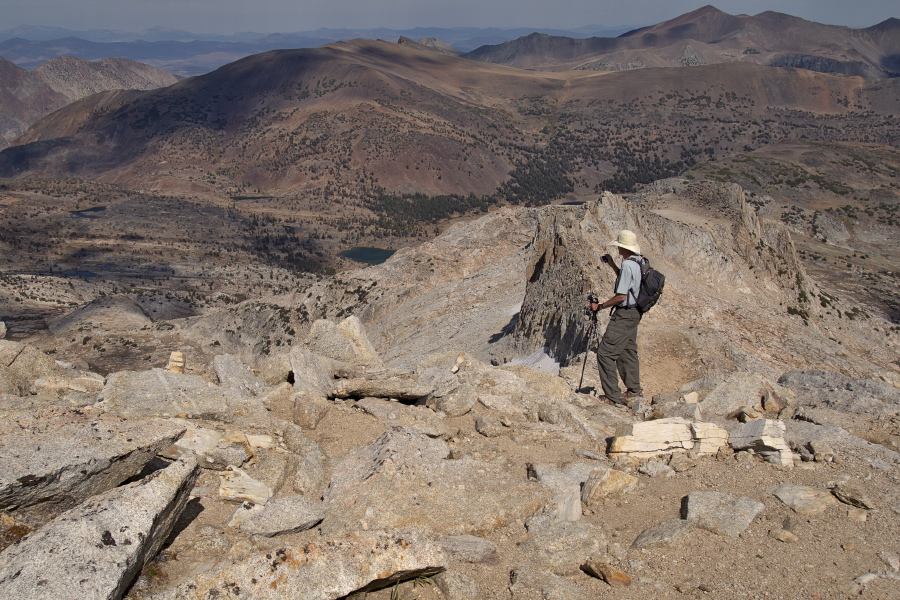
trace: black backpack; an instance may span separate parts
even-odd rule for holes
[[[666,276],[651,267],[649,261],[643,257],[639,259],[635,257],[628,258],[637,262],[641,270],[641,279],[638,296],[635,300],[637,308],[641,314],[648,312],[659,300],[663,291]]]

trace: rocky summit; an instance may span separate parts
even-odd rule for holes
[[[896,327],[863,299],[838,300],[833,281],[810,271],[785,223],[761,217],[752,197],[736,184],[675,179],[660,181],[628,199],[605,192],[578,205],[502,209],[455,225],[431,241],[399,251],[383,264],[337,274],[291,294],[249,299],[228,307],[179,312],[158,303],[164,322],[124,294],[70,309],[47,330],[0,345],[0,598],[125,598],[136,600],[315,598],[459,600],[487,598],[895,598],[900,582],[900,380],[896,360]],[[615,406],[601,399],[586,294],[609,294],[614,281],[599,259],[623,227],[637,232],[644,255],[668,278],[661,302],[643,317],[639,337],[644,395]],[[86,342],[67,343],[75,330],[101,337],[104,330],[135,330],[166,353],[167,361],[135,359],[103,374],[92,368]],[[293,328],[290,344],[262,344],[286,326]],[[270,319],[290,308],[291,320]]]

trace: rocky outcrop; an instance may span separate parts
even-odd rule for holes
[[[72,372],[58,365],[53,359],[36,348],[22,343],[5,340],[0,340],[0,392],[22,395],[28,394],[35,380],[45,377],[64,377],[72,375]]]
[[[697,186],[680,193],[696,212],[681,212],[657,208],[656,199],[651,198],[630,202],[605,192],[597,202],[578,206],[557,206],[548,209],[529,247],[531,257],[525,275],[527,281],[525,298],[511,335],[504,341],[506,351],[527,354],[543,348],[564,366],[586,348],[588,325],[586,317],[587,295],[593,292],[606,299],[612,295],[615,275],[599,259],[610,250],[608,244],[622,228],[637,232],[642,251],[654,267],[667,274],[666,291],[661,302],[668,313],[677,308],[681,274],[686,267],[705,272],[709,291],[694,289],[691,293],[723,299],[722,288],[742,289],[762,271],[770,278],[773,285],[793,292],[793,277],[802,272],[787,231],[778,225],[761,222],[739,186],[727,183],[716,188]],[[710,215],[701,228],[697,226],[697,213]],[[662,310],[655,307],[648,318]],[[684,307],[695,312],[696,306]]]
[[[106,418],[86,422],[73,414],[64,412],[53,417],[42,419],[28,427],[4,427],[0,452],[0,510],[39,505],[57,509],[70,507],[116,486],[139,473],[147,462],[178,439],[185,430],[184,426],[160,420]],[[3,416],[13,422],[23,422],[21,413],[8,412]]]
[[[156,554],[171,532],[187,503],[199,470],[194,461],[179,461],[132,484],[110,490],[61,515],[52,522],[0,554],[0,596],[7,598],[77,600],[88,598],[120,598],[148,560]]]
[[[887,387],[835,379],[809,388],[772,383],[777,373],[715,368],[716,361],[706,362],[691,377],[650,360],[660,395],[620,407],[576,388],[582,365],[563,367],[558,375],[519,364],[497,366],[444,340],[393,350],[394,363],[372,352],[386,342],[351,319],[317,324],[304,343],[249,365],[241,352],[210,358],[206,365],[185,350],[187,374],[159,370],[112,373],[98,394],[101,378],[29,350],[31,364],[62,369],[62,374],[32,379],[25,368],[18,375],[15,394],[0,395],[0,456],[23,430],[73,439],[76,424],[88,433],[69,453],[76,457],[95,442],[112,447],[110,436],[138,439],[124,424],[142,425],[143,435],[157,422],[186,433],[163,448],[133,450],[132,480],[159,466],[154,453],[204,467],[190,493],[194,499],[161,553],[130,588],[132,598],[340,598],[399,584],[394,595],[416,595],[413,580],[447,570],[432,580],[447,598],[588,598],[608,595],[610,585],[628,585],[634,597],[715,591],[758,594],[775,582],[791,597],[822,592],[821,571],[803,581],[796,552],[779,555],[788,569],[771,570],[764,583],[706,567],[725,557],[736,560],[763,544],[815,543],[831,585],[840,578],[857,581],[862,560],[842,561],[854,543],[846,533],[868,521],[866,541],[878,553],[894,547],[890,528],[881,526],[900,506],[892,495],[900,454],[825,422],[825,414],[891,423],[893,403]],[[739,241],[722,239],[691,254],[700,263],[723,267],[709,276],[726,297],[735,285],[756,285],[742,267],[724,268]],[[0,515],[0,546],[54,524],[35,507],[11,506]],[[599,215],[572,226],[616,229],[634,205],[614,198],[601,207],[547,209]],[[707,338],[703,314],[691,312],[699,331],[673,341],[668,355],[680,354],[689,335],[706,359],[718,353],[725,334]],[[732,210],[742,220],[745,245],[758,224],[736,203],[740,195],[729,187],[715,210]],[[687,249],[678,225],[648,242]],[[671,314],[654,311],[643,325],[651,329]],[[818,503],[826,507],[811,520],[796,518]],[[856,584],[874,587],[890,579],[879,575]],[[667,345],[674,338],[645,337],[641,343]],[[797,470],[779,468],[755,458],[767,457]],[[765,258],[744,248],[746,262]],[[402,306],[422,292],[408,290]],[[62,477],[63,487],[76,488],[76,481]],[[433,354],[419,352],[433,344],[441,350]],[[675,298],[672,313],[687,309]],[[466,270],[448,259],[445,268]],[[110,529],[111,539],[120,544],[119,532]],[[154,419],[118,415],[155,414]],[[760,276],[766,287],[778,280]]]

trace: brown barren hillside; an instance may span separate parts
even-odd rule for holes
[[[50,60],[30,72],[0,58],[0,148],[7,147],[32,124],[42,117],[74,101],[93,94],[109,90],[126,89],[149,90],[173,84],[178,80],[176,76],[151,66],[121,58],[110,58],[92,62],[70,57],[58,57]]]
[[[593,176],[560,156],[555,144],[599,146],[626,143],[629,154],[644,149],[630,140],[647,136],[649,144],[662,129],[672,134],[652,148],[672,174],[690,164],[691,153],[711,152],[714,157],[733,150],[724,140],[752,146],[793,133],[811,137],[895,143],[896,126],[889,117],[898,96],[896,81],[828,76],[797,69],[773,69],[750,64],[710,66],[686,71],[661,69],[616,73],[538,73],[478,63],[404,45],[359,40],[310,50],[277,51],[249,57],[206,75],[148,93],[98,96],[73,105],[40,123],[19,140],[22,145],[0,156],[0,175],[59,175],[93,177],[131,187],[240,194],[247,189],[313,194],[324,200],[360,198],[380,188],[396,193],[490,195],[511,176],[518,195],[526,198],[542,185],[528,180],[536,170],[548,177],[575,177],[589,187],[628,170],[624,165],[601,166]],[[732,123],[742,134],[725,136],[719,123]],[[572,187],[571,181],[549,186],[553,195]],[[591,161],[597,153],[586,150],[574,162]],[[827,128],[811,120],[825,118]],[[623,123],[632,131],[620,135]]]

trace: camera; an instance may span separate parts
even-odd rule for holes
[[[601,257],[601,261],[604,263],[608,262],[607,261],[606,255],[604,255]]]
[[[600,302],[598,297],[594,294],[589,294],[588,297],[589,303],[594,304],[599,304]]]

